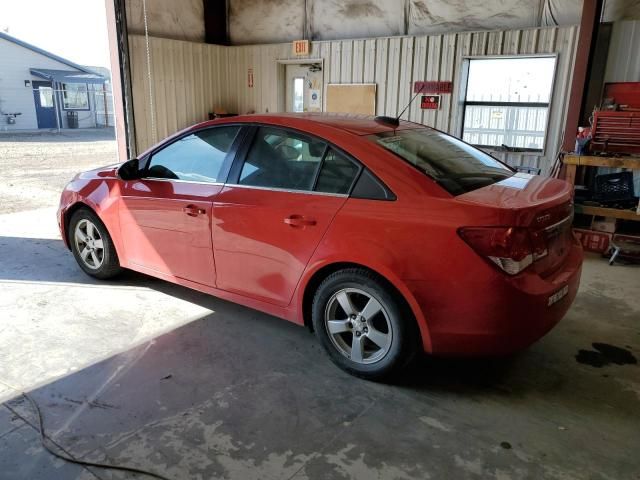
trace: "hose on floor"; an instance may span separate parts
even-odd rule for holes
[[[43,422],[43,417],[40,409],[38,405],[32,397],[26,393],[22,392],[22,396],[26,398],[30,403],[37,416],[38,422],[38,429],[42,446],[52,455],[64,461],[87,467],[91,467],[128,472],[147,476],[162,480],[171,480],[168,478],[159,474],[145,470],[126,466],[108,464],[78,460],[60,453],[51,448],[47,442],[49,439],[45,434]]]

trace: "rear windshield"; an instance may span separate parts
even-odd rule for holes
[[[459,195],[495,183],[512,176],[515,172],[489,155],[456,138],[435,130],[425,128],[387,132],[367,136],[370,140],[392,152],[432,178],[452,195]]]

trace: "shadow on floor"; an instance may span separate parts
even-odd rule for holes
[[[623,478],[639,465],[621,446],[638,444],[638,398],[598,372],[578,365],[567,350],[569,332],[562,330],[521,355],[508,359],[478,360],[448,360],[423,357],[394,384],[378,384],[353,378],[332,365],[311,334],[305,328],[178,286],[129,272],[118,283],[146,286],[216,311],[212,314],[30,392],[44,412],[47,432],[70,453],[83,459],[121,463],[159,471],[173,478],[427,478],[495,478],[497,473],[543,479],[550,471],[580,477],[595,471]],[[0,418],[0,463],[7,478],[92,478],[87,471],[52,461],[38,446],[33,413],[21,397],[6,402],[9,419]],[[0,250],[15,252],[2,261],[0,280],[98,283],[81,272],[61,241],[0,237]],[[43,267],[34,273],[33,262],[40,262]]]
[[[599,428],[592,416],[602,415],[601,408],[587,407],[573,396],[585,389],[590,401],[604,399],[597,383],[577,387],[569,378],[552,373],[554,389],[542,388],[551,373],[544,369],[535,372],[535,355],[525,354],[513,361],[471,361],[423,359],[394,386],[357,380],[334,367],[306,329],[214,298],[217,312],[143,344],[30,392],[44,412],[47,432],[77,458],[120,463],[157,470],[178,478],[285,478],[303,470],[308,478],[340,478],[361,460],[358,478],[393,478],[392,472],[404,472],[411,478],[423,478],[426,471],[434,478],[453,478],[451,458],[482,458],[484,467],[520,471],[524,468],[535,478],[543,478],[544,465],[503,454],[504,445],[545,454],[557,470],[571,472],[574,465],[560,452],[576,447],[584,440],[580,431],[574,431],[573,421],[583,429]],[[15,441],[16,431],[10,436],[0,437],[0,460],[10,478],[38,478],[30,468],[43,462],[24,458],[23,443]],[[23,421],[36,422],[32,410],[21,397],[7,402],[9,411]],[[609,405],[618,408],[612,427],[633,417],[632,405]],[[558,431],[558,424],[573,431],[565,435]],[[28,430],[33,448],[38,439]],[[181,287],[171,293],[181,295]],[[601,448],[596,440],[591,448]]]
[[[99,287],[118,286],[146,287],[216,312],[237,317],[242,321],[258,317],[278,329],[292,329],[309,340],[314,340],[307,330],[270,316],[191,289],[160,280],[137,272],[126,270],[115,279],[107,281],[97,280],[87,275],[78,267],[72,255],[60,239],[25,238],[0,236],[0,250],[2,257],[0,264],[0,281],[5,280],[23,282],[56,282]],[[536,347],[519,355],[497,358],[445,359],[420,356],[410,369],[395,382],[396,386],[414,389],[425,388],[433,389],[439,387],[446,389],[459,386],[474,389],[490,391],[513,391],[513,387],[502,385],[503,380],[513,374],[517,375],[518,369],[529,366],[532,357],[540,357],[541,362],[535,368],[544,369],[546,364],[556,362],[556,357],[543,358],[550,353]],[[561,381],[548,379],[543,388],[555,388]],[[600,298],[599,302],[606,302],[606,298]],[[526,386],[527,380],[518,383]],[[589,308],[593,310],[594,306],[589,304]],[[591,304],[595,300],[588,298]],[[551,337],[558,337],[552,332]]]
[[[0,281],[6,280],[20,282],[49,282],[70,283],[82,285],[108,285],[149,287],[156,284],[165,284],[167,283],[148,276],[127,270],[113,280],[103,281],[92,278],[83,272],[77,264],[72,254],[60,239],[52,239],[0,236]]]

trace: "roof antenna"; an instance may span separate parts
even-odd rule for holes
[[[400,125],[400,118],[414,101],[416,97],[422,93],[422,89],[419,89],[400,113],[396,117],[386,116],[377,116],[373,119],[378,123],[396,128]]]

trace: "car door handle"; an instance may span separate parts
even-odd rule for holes
[[[315,219],[307,217],[300,215],[291,215],[284,219],[284,223],[293,227],[313,226],[317,223]]]
[[[191,216],[195,217],[199,215],[207,213],[206,212],[206,210],[195,206],[193,205],[189,205],[185,207],[183,207],[182,211],[188,215]]]

